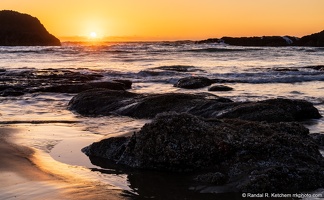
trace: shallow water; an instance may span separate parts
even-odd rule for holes
[[[53,69],[68,70],[85,74],[91,74],[95,73],[103,76],[101,80],[122,79],[128,79],[133,81],[132,92],[143,93],[153,93],[182,92],[187,93],[208,92],[206,88],[194,90],[187,90],[173,87],[174,83],[181,77],[194,76],[205,76],[225,80],[223,84],[235,88],[232,91],[212,93],[236,101],[250,101],[281,97],[282,98],[304,99],[313,103],[324,116],[324,71],[313,69],[312,66],[324,66],[323,58],[324,48],[298,47],[239,47],[211,44],[196,44],[192,42],[159,42],[157,43],[106,43],[102,44],[76,43],[63,43],[63,47],[0,47],[0,84],[5,86],[9,82],[3,78],[10,74],[18,74],[15,80],[11,80],[10,84],[16,84],[26,77],[21,72],[36,72],[43,69]],[[72,167],[77,166],[86,169],[85,174],[91,174],[92,179],[108,183],[131,193],[149,197],[163,197],[163,190],[179,190],[175,194],[184,197],[195,195],[205,191],[224,192],[224,188],[215,188],[211,189],[207,186],[198,186],[179,181],[169,185],[176,175],[167,178],[153,173],[142,173],[134,172],[130,174],[94,164],[81,152],[81,148],[101,139],[108,137],[133,133],[150,120],[141,120],[117,116],[91,118],[82,116],[67,110],[67,104],[74,94],[43,93],[30,93],[16,97],[0,97],[0,126],[5,127],[9,126],[21,128],[25,130],[17,135],[17,142],[26,146],[35,148],[57,161]],[[309,128],[311,133],[324,133],[324,118],[312,120],[303,123]],[[177,68],[187,67],[187,72],[160,69],[161,66],[169,66]],[[153,188],[147,183],[157,181]],[[149,182],[143,183],[138,182],[143,178]],[[161,186],[160,190],[152,189]]]

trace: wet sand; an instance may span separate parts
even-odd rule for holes
[[[14,128],[6,128],[0,127],[0,195],[0,199],[113,199],[125,199],[126,197],[121,196],[121,190],[117,190],[112,187],[79,177],[74,174],[69,174],[68,167],[53,160],[45,160],[38,159],[42,152],[39,152],[35,149],[18,145],[14,143],[14,139],[10,136],[14,135],[17,130]]]

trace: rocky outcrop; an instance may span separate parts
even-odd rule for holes
[[[6,10],[2,10],[4,11],[0,11],[0,46],[60,46],[61,44],[59,40],[54,36],[50,34],[40,22],[38,19],[27,14],[22,14],[18,12]]]
[[[295,43],[293,43],[297,46],[302,46],[319,47],[324,47],[324,31],[321,31],[321,32],[305,36],[301,38]]]
[[[198,40],[197,44],[212,43],[226,44],[230,45],[239,46],[271,46],[275,47],[280,46],[290,46],[294,44],[298,41],[299,38],[290,36],[265,36],[261,37],[222,37],[221,39],[213,38],[205,40],[199,41]]]
[[[232,37],[224,37],[220,39],[225,43],[230,45],[241,46],[287,46],[291,45],[298,40],[294,37],[288,36],[280,37],[282,36],[264,36],[262,37],[242,37],[238,38]]]
[[[265,123],[236,120],[218,120],[201,118],[187,114],[168,113],[159,115],[150,123],[144,125],[139,132],[130,137],[110,138],[93,144],[83,149],[84,153],[91,157],[99,157],[107,159],[116,164],[135,168],[182,172],[205,172],[196,177],[195,181],[211,183],[217,185],[230,184],[233,191],[254,192],[294,192],[315,189],[324,186],[324,161],[314,141],[308,134],[308,130],[298,123]]]
[[[232,102],[231,100],[207,93],[191,94],[176,93],[156,94],[138,94],[125,91],[116,91],[100,89],[96,90],[90,90],[80,93],[71,99],[69,103],[69,109],[73,110],[83,115],[90,115],[94,116],[101,115],[110,115],[115,114],[139,118],[153,118],[159,113],[171,111],[180,112],[186,112],[191,114],[208,118],[236,118],[253,121],[266,121],[270,122],[287,121],[293,121],[307,119],[317,118],[321,117],[317,109],[309,102],[301,100],[273,99],[255,102]]]
[[[275,47],[286,46],[299,46],[320,47],[324,47],[324,31],[320,31],[322,32],[311,34],[312,35],[307,35],[300,38],[291,36],[274,36],[252,37],[223,37],[220,39],[216,38],[212,38],[205,40],[198,41],[195,43],[199,44],[214,43],[233,45],[238,46],[271,46]]]

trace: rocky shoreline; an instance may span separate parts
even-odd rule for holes
[[[320,139],[309,135],[309,131],[296,121],[321,118],[319,112],[312,104],[304,100],[272,99],[255,102],[236,102],[210,94],[183,94],[179,93],[159,94],[138,94],[125,91],[116,91],[104,89],[96,89],[79,93],[69,102],[69,109],[86,116],[123,115],[138,118],[148,118],[153,119],[151,123],[144,125],[141,130],[128,137],[115,137],[102,140],[84,148],[83,152],[89,156],[91,160],[100,158],[107,160],[116,167],[123,167],[147,170],[178,172],[191,175],[193,181],[219,186],[231,187],[231,192],[298,192],[320,188],[324,186],[324,159],[319,151]]]
[[[83,73],[78,71],[54,69],[40,70],[8,70],[2,69],[0,73],[0,80],[4,83],[0,89],[0,96],[16,96],[32,93],[52,92],[57,93],[77,93],[69,102],[68,109],[83,116],[93,117],[114,115],[131,117],[141,119],[152,119],[151,123],[144,125],[141,130],[128,137],[115,137],[102,140],[84,148],[83,152],[88,155],[91,161],[100,163],[102,159],[116,169],[134,169],[172,173],[179,173],[187,180],[200,184],[215,186],[226,187],[228,192],[299,192],[324,187],[324,159],[319,150],[323,145],[323,138],[321,134],[309,134],[309,130],[298,122],[305,120],[321,118],[320,114],[313,104],[304,100],[278,98],[259,101],[243,102],[235,102],[230,99],[222,97],[209,93],[164,93],[158,94],[138,93],[126,91],[132,87],[132,81],[115,79],[102,81],[102,75],[96,71],[90,71]],[[209,79],[205,77],[192,77],[179,78],[179,81],[173,86],[192,90],[199,88],[222,82],[217,79]],[[311,69],[321,71],[323,66],[315,66]],[[187,72],[188,68],[184,67],[178,70]],[[225,86],[219,86],[225,90],[230,90]],[[168,68],[164,70],[177,70],[172,68]]]

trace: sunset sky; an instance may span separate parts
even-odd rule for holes
[[[42,22],[49,32],[60,38],[76,36],[89,37],[91,32],[95,32],[98,37],[122,38],[146,40],[155,40],[204,39],[212,37],[233,36],[291,35],[296,36],[301,36],[324,30],[324,0],[198,0],[157,0],[153,1],[145,0],[53,0],[1,0],[0,10],[14,10],[20,12],[29,14],[36,17]]]

